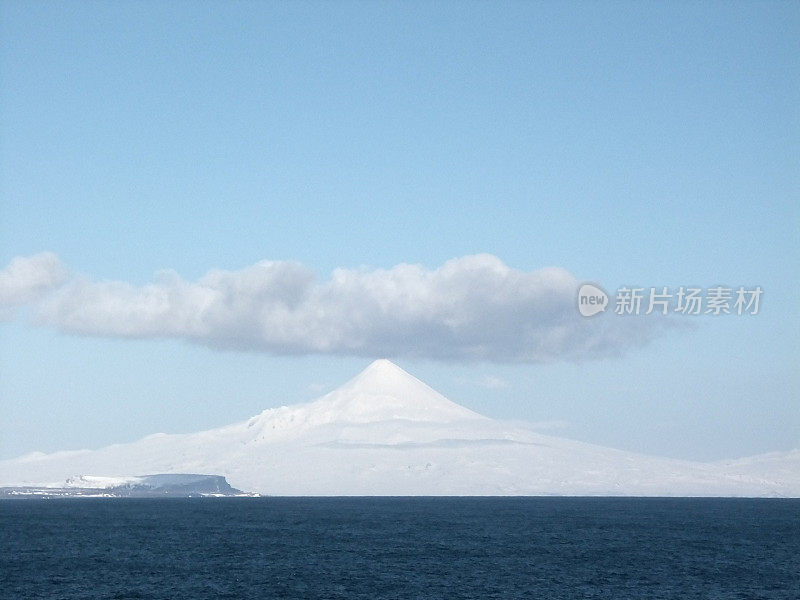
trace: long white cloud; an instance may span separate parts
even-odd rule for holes
[[[13,315],[16,308],[24,304],[34,302],[66,281],[68,277],[67,269],[56,255],[50,252],[43,252],[38,254],[26,257],[15,257],[0,273],[0,319],[6,319]]]
[[[454,259],[435,269],[402,263],[390,269],[336,269],[328,280],[320,281],[311,270],[295,262],[263,261],[237,271],[212,270],[196,281],[187,281],[171,270],[160,273],[152,283],[140,287],[119,281],[95,281],[77,276],[42,300],[37,307],[33,322],[73,334],[136,338],[175,338],[216,348],[264,351],[279,354],[315,353],[364,356],[416,356],[443,359],[482,359],[499,362],[546,362],[556,360],[582,360],[620,354],[649,340],[656,331],[650,319],[628,319],[602,316],[585,320],[574,307],[579,281],[564,269],[552,267],[529,272],[510,268],[495,256],[483,254]]]

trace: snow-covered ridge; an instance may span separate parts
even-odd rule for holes
[[[143,481],[143,477],[131,476],[115,476],[117,477],[105,476],[82,475],[68,478],[63,483],[53,484],[47,487],[94,489],[104,489],[128,485],[136,485]]]
[[[121,474],[160,473],[164,474],[215,473],[243,491],[277,495],[520,495],[800,496],[800,450],[708,464],[640,455],[545,435],[522,426],[489,419],[451,401],[387,360],[379,360],[337,389],[312,402],[267,410],[249,420],[212,430],[180,435],[155,434],[129,444],[119,444],[93,451],[33,453],[17,459],[0,461],[0,486],[41,486],[68,480],[73,488],[102,489],[104,485],[139,486],[137,477],[117,477]]]

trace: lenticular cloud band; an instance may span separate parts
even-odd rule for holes
[[[389,269],[336,269],[328,280],[319,280],[312,270],[296,262],[263,261],[237,271],[212,270],[196,281],[188,281],[171,271],[160,272],[152,283],[138,287],[122,281],[98,281],[75,276],[66,283],[53,278],[48,294],[37,293],[33,322],[72,334],[134,338],[172,338],[222,349],[261,351],[277,354],[329,354],[367,356],[413,356],[443,359],[507,362],[545,362],[557,360],[582,360],[620,354],[647,341],[656,331],[651,321],[607,318],[583,319],[576,310],[575,300],[579,281],[565,269],[552,267],[531,271],[512,269],[495,256],[483,254],[456,258],[435,269],[404,263]],[[38,281],[29,271],[26,279]]]

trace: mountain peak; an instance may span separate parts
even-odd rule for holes
[[[353,386],[357,383],[360,389],[368,388],[373,391],[380,392],[400,391],[410,392],[412,388],[416,388],[421,384],[427,388],[425,384],[392,362],[386,359],[378,359],[371,363],[357,375],[341,387]]]
[[[481,417],[478,414],[449,400],[418,379],[387,359],[380,359],[374,361],[355,377],[339,388],[321,398],[313,404],[327,405],[341,413],[343,420],[370,421],[389,419],[406,419],[418,421],[450,421],[460,419]]]
[[[409,377],[413,377],[388,359],[377,359],[368,365],[358,376],[368,375],[373,376],[385,376],[391,374],[403,374]]]
[[[395,421],[399,420],[434,423],[448,423],[487,418],[449,400],[389,360],[381,359],[373,362],[357,375],[338,388],[310,403],[288,406],[267,410],[247,422],[247,429],[255,427],[259,439],[274,439],[291,431],[295,432],[333,423],[346,424],[360,424]]]

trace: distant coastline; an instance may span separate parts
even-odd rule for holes
[[[184,474],[159,474],[142,476],[117,478],[83,477],[65,482],[63,486],[18,486],[0,487],[0,499],[44,499],[67,498],[169,498],[254,496],[230,486],[224,476],[216,475]]]

